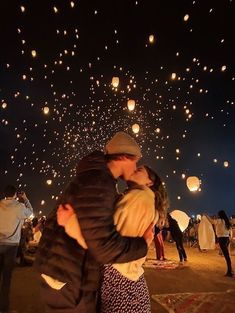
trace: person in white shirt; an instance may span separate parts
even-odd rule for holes
[[[216,235],[218,239],[219,245],[226,261],[227,267],[227,273],[224,275],[229,277],[233,277],[234,274],[232,270],[231,261],[228,248],[230,241],[231,232],[232,228],[228,218],[224,210],[220,210],[218,213],[218,219],[214,222],[215,226]]]
[[[8,185],[4,191],[4,196],[5,198],[0,201],[0,312],[7,312],[9,309],[9,296],[12,272],[14,267],[15,261],[16,256],[19,244],[21,235],[21,229],[25,218],[29,217],[33,213],[33,209],[25,193],[21,192],[17,195],[16,188],[14,186]],[[24,203],[22,203],[17,200],[17,196],[21,199]]]

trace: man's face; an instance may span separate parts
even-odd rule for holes
[[[136,165],[139,159],[138,158],[137,156],[135,159],[130,159],[126,157],[124,157],[123,160],[123,166],[122,177],[125,181],[129,180],[130,176],[136,171]]]

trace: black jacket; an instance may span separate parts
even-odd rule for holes
[[[81,290],[96,291],[99,283],[100,264],[128,262],[145,256],[147,252],[147,246],[143,238],[137,238],[121,237],[116,231],[113,220],[114,207],[117,195],[116,186],[116,181],[113,177],[107,166],[103,153],[96,151],[85,157],[78,163],[76,178],[67,186],[62,197],[62,202],[72,203],[78,218],[82,233],[88,246],[88,250],[84,250],[77,242],[66,234],[63,227],[58,226],[56,219],[56,208],[48,217],[39,246],[35,263],[35,267],[39,273],[43,273],[64,282],[68,282],[80,286]]]

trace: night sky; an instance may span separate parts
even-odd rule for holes
[[[104,144],[115,132],[123,130],[134,136],[142,147],[143,155],[142,163],[146,163],[159,173],[168,188],[171,205],[170,210],[179,209],[191,214],[215,214],[222,208],[231,215],[235,213],[235,62],[234,22],[235,6],[233,0],[200,0],[191,1],[149,0],[91,1],[87,0],[0,1],[0,41],[0,189],[10,183],[25,191],[37,212],[41,210],[45,215],[54,207],[56,198],[66,183],[74,177],[76,164],[81,157],[94,150],[103,148]],[[190,192],[186,185],[186,179],[190,176],[197,176],[201,182],[200,191]],[[127,100],[135,100],[135,109],[129,112]],[[119,84],[116,89],[112,84],[112,77],[119,77]],[[132,129],[133,124],[139,124],[139,132],[135,134]]]

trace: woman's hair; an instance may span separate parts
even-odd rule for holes
[[[218,213],[219,218],[224,220],[225,224],[227,229],[230,229],[231,227],[230,221],[229,220],[224,210],[220,210]]]
[[[154,192],[155,196],[155,208],[159,213],[160,217],[166,217],[168,208],[169,208],[169,200],[166,189],[162,182],[160,177],[149,167],[145,165],[144,166],[148,174],[149,179],[152,181],[153,185],[148,187]]]

